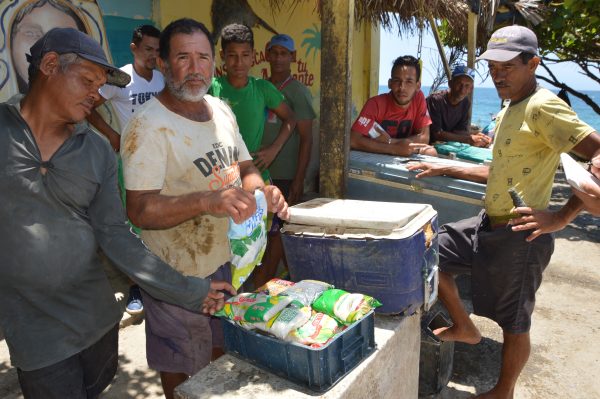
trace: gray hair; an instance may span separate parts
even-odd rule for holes
[[[74,53],[66,53],[64,54],[60,54],[58,58],[59,67],[62,73],[65,73],[69,69],[71,65],[81,62],[82,58]],[[30,63],[28,70],[30,86],[37,76],[39,71],[39,62],[34,63]]]

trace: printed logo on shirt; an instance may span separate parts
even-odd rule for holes
[[[239,157],[239,151],[237,147],[233,146],[225,146],[220,142],[212,144],[213,150],[208,152],[203,156],[196,159],[194,163],[203,175],[205,177],[213,176],[214,178],[209,184],[210,189],[214,191],[226,186],[231,185],[241,186],[241,181],[238,161]]]
[[[130,98],[130,100],[132,104],[132,106],[141,105],[150,100],[150,99],[158,94],[158,92],[146,92],[144,93],[131,93]]]
[[[360,117],[359,117],[357,122],[364,127],[366,127],[370,124],[372,120],[369,118],[362,116]]]
[[[412,131],[412,120],[405,120],[401,121],[395,120],[385,120],[380,124],[390,136],[394,138],[404,138],[409,137]]]

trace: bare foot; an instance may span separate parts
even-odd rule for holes
[[[445,341],[450,341],[461,342],[469,344],[476,344],[480,342],[481,338],[481,334],[475,325],[469,320],[469,323],[467,325],[463,326],[454,325],[450,327],[444,327],[434,330],[433,332],[440,340]]]

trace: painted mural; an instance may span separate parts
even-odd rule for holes
[[[87,33],[99,41],[110,59],[104,26],[99,7],[96,1],[74,0],[0,0],[0,101],[5,101],[17,93],[22,93],[27,90],[28,82],[27,70],[28,64],[25,55],[29,49],[45,32],[55,27],[72,27]]]

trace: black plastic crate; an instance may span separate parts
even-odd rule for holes
[[[438,394],[448,383],[452,374],[454,354],[454,342],[449,342],[441,341],[438,337],[433,334],[433,330],[444,327],[449,327],[453,324],[439,311],[433,311],[422,314],[421,325],[421,339],[419,369],[419,396]]]
[[[331,388],[367,357],[376,350],[374,334],[374,314],[372,310],[368,315],[353,324],[326,345],[320,348],[312,348],[301,344],[291,343],[244,329],[231,321],[223,319],[223,326],[226,352],[237,356],[272,373],[299,384],[317,392],[322,392]]]

